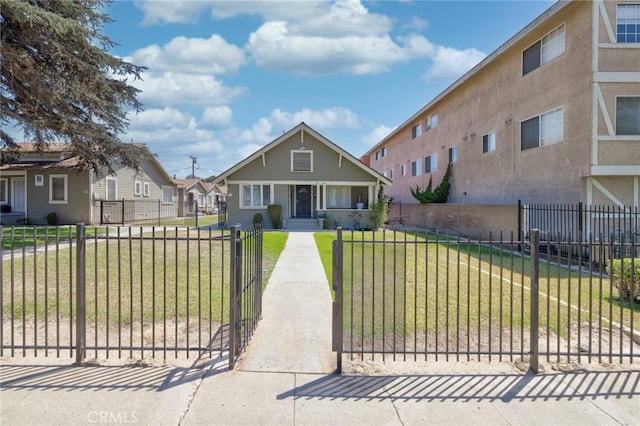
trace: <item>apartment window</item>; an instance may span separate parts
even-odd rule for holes
[[[262,207],[266,208],[271,202],[271,186],[267,184],[268,185],[263,185],[259,184],[255,185],[247,184],[242,186],[242,207],[246,208],[255,207]]]
[[[8,180],[6,179],[0,179],[0,204],[8,204]]]
[[[407,165],[403,164],[401,166],[401,175],[404,176],[406,175],[406,166]]]
[[[412,128],[412,138],[414,138],[414,139],[418,137],[422,134],[422,126],[420,123],[415,125]]]
[[[521,149],[524,150],[546,145],[555,144],[563,141],[563,108],[561,107],[542,114],[539,116],[526,120],[521,123]]]
[[[378,150],[375,154],[375,160],[379,160],[380,158],[380,156],[381,152],[379,151]]]
[[[640,96],[619,96],[616,100],[616,135],[640,135]]]
[[[106,178],[106,195],[105,199],[108,200],[116,200],[117,198],[117,182],[115,178]]]
[[[142,182],[136,181],[134,183],[134,195],[136,196],[140,196],[142,193]]]
[[[49,203],[68,203],[68,175],[49,175]]]
[[[456,146],[449,148],[449,163],[454,163],[457,161],[458,155],[458,151],[457,146]]]
[[[617,4],[617,25],[616,32],[617,34],[616,39],[618,43],[640,43],[640,4]]]
[[[295,151],[291,151],[291,172],[313,172],[313,151],[297,151],[293,150]]]
[[[394,172],[392,168],[390,171],[389,169],[389,178],[392,179],[393,179],[394,175]]]
[[[143,195],[144,197],[148,197],[150,194],[150,187],[149,183],[146,183],[146,181],[143,185]]]
[[[427,129],[433,129],[437,127],[438,125],[438,115],[437,113],[433,113],[428,117],[427,122]]]
[[[543,37],[523,52],[523,68],[522,75],[525,75],[534,70],[556,58],[564,53],[565,39],[565,34],[564,23]]]
[[[412,176],[420,176],[422,173],[422,160],[420,159],[417,160],[412,162]]]
[[[173,187],[169,186],[162,186],[162,202],[165,203],[172,203],[173,199]]]
[[[495,141],[495,134],[494,132],[490,132],[490,133],[483,135],[483,153],[485,153],[494,152],[496,148]]]
[[[382,174],[384,177],[387,177],[387,171],[383,171]]]
[[[432,154],[431,156],[425,157],[425,172],[427,173],[436,172],[437,170],[437,154]]]
[[[381,151],[381,156],[384,157],[387,155],[387,147],[383,147]]]

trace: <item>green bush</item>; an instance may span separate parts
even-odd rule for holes
[[[387,221],[388,211],[388,204],[380,200],[370,205],[372,211],[371,220],[371,224],[374,231],[382,227],[383,224]]]
[[[618,289],[621,300],[631,301],[632,297],[636,302],[640,302],[640,258],[626,258],[622,259],[616,259],[612,260],[609,271],[613,285]]]
[[[282,206],[280,205],[269,205],[267,208],[269,215],[270,218],[274,229],[281,229],[282,225],[281,216],[282,210]]]
[[[53,226],[57,225],[57,216],[56,212],[51,212],[45,216],[45,218],[47,225]]]
[[[256,225],[262,225],[263,223],[263,217],[261,213],[255,213],[253,217],[253,224]]]

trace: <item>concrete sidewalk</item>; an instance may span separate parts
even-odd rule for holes
[[[477,364],[433,363],[416,374],[361,376],[342,376],[334,374],[335,356],[331,351],[331,300],[327,282],[311,233],[291,232],[285,249],[270,279],[263,300],[263,319],[235,371],[227,371],[225,357],[195,363],[190,368],[53,365],[48,361],[26,365],[15,360],[3,360],[0,396],[0,422],[4,425],[45,424],[78,424],[259,425],[339,425],[490,424],[562,424],[599,425],[640,424],[640,371],[608,371],[588,373],[561,373],[533,376],[491,365],[501,372],[473,371]]]

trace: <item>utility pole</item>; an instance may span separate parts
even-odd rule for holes
[[[191,174],[194,178],[195,176],[195,165],[197,161],[197,157],[193,156],[190,156],[190,158],[192,162],[192,172]]]

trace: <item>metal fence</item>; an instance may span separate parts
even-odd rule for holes
[[[129,199],[122,199],[120,200],[98,200],[100,219],[100,224],[105,224],[163,226],[161,225],[197,226],[198,219],[203,213],[196,202],[186,202],[182,204],[157,200]]]
[[[520,231],[527,232],[532,229],[539,229],[543,240],[562,238],[563,239],[573,239],[580,234],[587,238],[592,235],[594,239],[606,241],[612,240],[618,242],[629,242],[640,237],[640,211],[637,206],[628,206],[624,207],[607,205],[561,204],[522,204],[519,200],[518,205]]]
[[[640,355],[640,299],[624,297],[618,289],[619,279],[610,275],[615,253],[637,253],[636,241],[620,242],[548,240],[540,243],[539,230],[532,231],[529,238],[501,235],[485,240],[433,233],[404,233],[392,232],[343,234],[340,229],[333,250],[333,285],[335,290],[333,344],[341,369],[343,353],[352,359],[516,361],[528,362],[537,371],[539,359],[557,363],[587,362],[634,363]],[[565,251],[606,253],[608,258],[584,267],[582,259],[563,256]],[[640,271],[627,262],[628,279],[638,295]]]
[[[176,227],[129,227],[107,228],[103,234],[97,234],[96,229],[78,225],[62,227],[24,227],[0,228],[1,250],[0,276],[3,282],[0,291],[0,356],[75,357],[78,362],[88,358],[190,358],[192,354],[210,356],[229,352],[231,362],[248,340],[257,323],[261,309],[262,271],[262,229],[240,230],[238,225],[229,230],[188,230]],[[241,320],[237,320],[231,306],[240,306]]]

